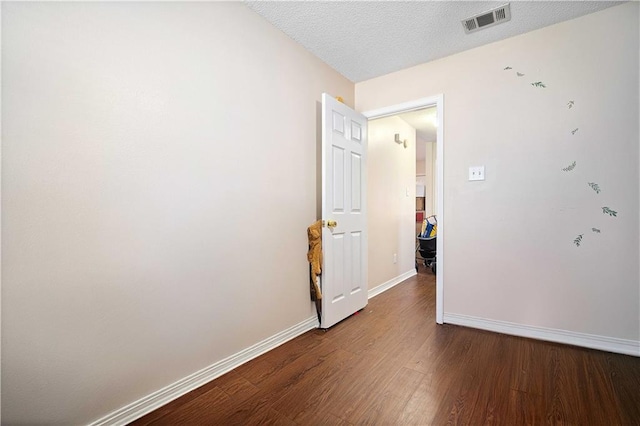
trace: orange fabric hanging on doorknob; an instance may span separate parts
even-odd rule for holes
[[[318,220],[307,229],[309,248],[307,255],[307,257],[311,267],[310,269],[312,286],[311,290],[312,294],[312,300],[320,300],[322,296],[319,284],[317,278],[321,274],[322,270],[322,221]]]

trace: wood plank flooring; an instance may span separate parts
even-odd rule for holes
[[[501,425],[555,424],[570,425],[640,425],[640,358],[520,338],[449,325],[437,326],[435,322],[435,278],[421,267],[419,275],[370,300],[366,309],[326,331],[311,331],[242,366],[132,423],[136,425],[348,425],[372,424],[441,425],[449,424],[472,425],[488,424]]]

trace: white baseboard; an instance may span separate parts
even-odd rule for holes
[[[318,317],[314,316],[292,327],[266,339],[248,348],[192,374],[109,414],[93,422],[88,426],[115,426],[125,425],[143,416],[193,390],[215,379],[249,361],[310,330],[318,327]],[[416,274],[415,268],[368,291],[368,298],[374,297]]]
[[[400,275],[388,281],[373,288],[368,291],[368,298],[370,299],[393,287],[398,284],[407,279],[417,274],[415,269],[412,268],[411,270]]]
[[[535,326],[519,324],[508,322],[481,318],[457,314],[452,314],[444,313],[444,323],[446,323],[458,325],[512,335],[578,346],[634,356],[640,356],[640,341],[630,340],[610,337]]]
[[[253,359],[308,331],[318,327],[318,318],[314,316],[299,323],[227,358],[213,364],[184,378],[111,413],[104,417],[90,424],[89,426],[125,425],[149,413],[175,399],[191,391]]]

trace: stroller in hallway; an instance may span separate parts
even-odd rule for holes
[[[419,263],[423,263],[425,267],[430,268],[433,273],[436,274],[437,252],[436,253],[437,231],[437,219],[435,214],[424,219],[422,228],[420,233],[417,237],[416,254],[416,259],[415,263],[416,271],[418,271]]]

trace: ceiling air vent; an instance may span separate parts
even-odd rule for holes
[[[463,20],[462,23],[466,34],[478,31],[485,28],[509,21],[511,17],[510,10],[510,4],[508,3],[498,7]]]

